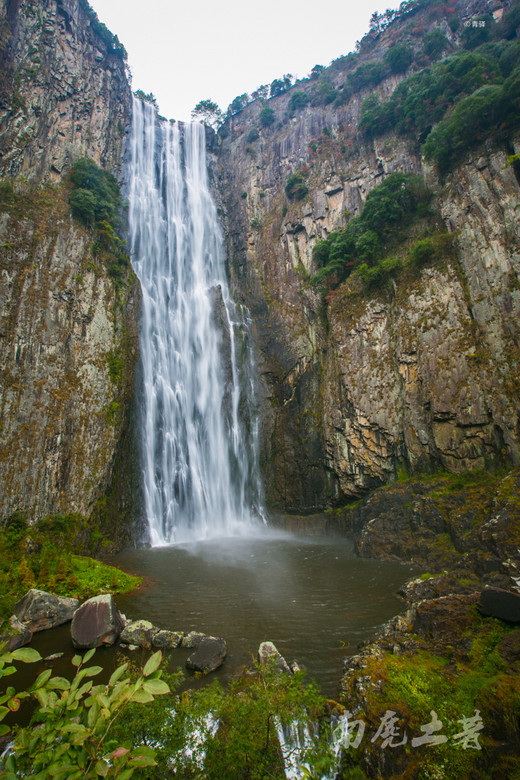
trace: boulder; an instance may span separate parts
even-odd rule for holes
[[[479,611],[484,615],[494,617],[512,623],[520,623],[520,594],[494,587],[487,587],[482,590],[478,607]]]
[[[500,641],[497,646],[497,650],[501,657],[511,666],[520,664],[520,629],[519,629],[505,635]]]
[[[79,601],[74,598],[61,597],[41,590],[31,589],[14,605],[14,613],[20,622],[27,626],[30,631],[34,633],[39,631],[56,627],[71,620],[79,605]]]
[[[258,659],[261,665],[275,665],[278,670],[291,675],[291,670],[289,666],[274,644],[268,640],[260,644],[258,651]]]
[[[14,614],[10,618],[8,623],[0,633],[0,645],[6,643],[6,650],[9,652],[30,643],[33,635],[27,626],[20,622]]]
[[[201,641],[205,639],[212,638],[207,635],[199,632],[192,631],[182,637],[181,643],[181,647],[184,648],[193,649],[197,648]]]
[[[86,649],[98,647],[104,644],[114,644],[119,637],[124,627],[124,622],[111,594],[104,594],[92,598],[83,603],[75,613],[72,621],[71,630],[72,644],[79,649]]]
[[[159,631],[151,622],[145,620],[129,621],[123,629],[119,637],[121,642],[130,645],[136,645],[143,648],[148,649],[152,647],[154,635]]]
[[[215,670],[222,665],[227,653],[227,646],[225,640],[221,638],[205,637],[198,645],[194,653],[190,655],[186,662],[187,668],[207,674]]]
[[[152,647],[160,649],[171,649],[179,647],[182,641],[184,636],[183,632],[178,632],[166,630],[157,630],[152,639]]]

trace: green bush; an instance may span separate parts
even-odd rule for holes
[[[309,96],[305,92],[301,91],[297,91],[292,93],[290,99],[289,98],[288,110],[291,114],[297,111],[303,110],[309,102]]]
[[[140,675],[135,680],[126,675],[127,664],[119,667],[113,672],[107,685],[102,684],[94,686],[91,678],[103,671],[100,666],[85,666],[95,653],[91,649],[83,657],[76,655],[71,662],[78,669],[72,682],[62,677],[51,677],[53,670],[47,669],[39,675],[30,690],[17,693],[11,686],[0,698],[0,720],[10,711],[17,711],[22,699],[32,698],[37,705],[29,727],[15,730],[13,736],[13,748],[0,761],[6,780],[14,780],[19,777],[47,778],[54,777],[60,780],[77,780],[94,777],[116,777],[127,780],[138,770],[155,765],[155,751],[145,745],[130,750],[111,740],[111,729],[133,701],[142,704],[153,702],[156,696],[170,693],[169,687],[160,677],[161,652],[157,652],[149,658]],[[12,661],[35,662],[41,660],[39,653],[29,647],[0,655],[0,678],[15,672]],[[0,724],[0,735],[8,734],[10,730],[6,725]]]
[[[311,104],[314,106],[327,105],[333,102],[338,94],[333,84],[328,81],[324,81],[315,86],[311,95]]]
[[[381,82],[385,75],[385,67],[382,62],[378,62],[365,63],[361,65],[353,72],[348,75],[347,80],[347,84],[353,92],[357,92],[364,88],[375,86]]]
[[[431,196],[422,179],[415,175],[396,172],[390,175],[368,194],[361,215],[351,219],[345,230],[332,232],[325,240],[317,242],[313,250],[313,258],[319,269],[311,281],[316,287],[335,286],[344,280],[354,268],[359,267],[359,274],[366,287],[375,286],[397,268],[393,260],[379,262],[391,245],[400,239],[402,229],[408,227],[411,218],[426,214]]]
[[[395,44],[386,51],[383,58],[391,73],[401,74],[406,72],[410,66],[413,60],[413,51],[410,46],[403,44]]]
[[[275,120],[275,113],[273,109],[268,106],[264,106],[259,113],[259,120],[262,126],[266,127],[272,124]]]
[[[450,47],[450,43],[444,34],[437,28],[436,28],[425,35],[423,39],[423,49],[426,55],[433,61],[438,59],[444,51],[445,51]]]
[[[291,200],[302,200],[308,193],[308,188],[304,180],[303,174],[299,170],[297,172],[289,176],[287,180],[285,190],[287,197]]]

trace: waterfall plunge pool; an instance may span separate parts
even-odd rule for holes
[[[235,537],[129,551],[118,555],[112,563],[145,578],[142,586],[134,592],[115,598],[120,609],[130,620],[145,619],[162,628],[186,632],[197,631],[224,638],[228,646],[228,654],[223,666],[210,676],[224,681],[235,673],[238,667],[250,663],[262,641],[272,640],[287,661],[297,660],[320,686],[324,694],[331,697],[337,696],[345,658],[355,653],[360,642],[369,638],[380,625],[403,610],[403,602],[395,595],[399,588],[413,573],[410,567],[397,562],[360,559],[355,555],[352,542],[346,538],[297,536],[267,528],[264,533],[251,537]],[[176,649],[171,652],[170,668],[183,667],[191,650]]]

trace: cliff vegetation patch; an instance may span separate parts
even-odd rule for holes
[[[81,599],[88,598],[101,592],[123,593],[135,589],[141,580],[113,567],[80,554],[87,549],[96,550],[104,542],[101,533],[84,518],[75,514],[49,516],[32,525],[28,524],[26,516],[20,511],[3,520],[0,531],[0,624],[12,614],[14,604],[30,587],[52,592],[58,595],[71,595]]]

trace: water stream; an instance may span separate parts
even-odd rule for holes
[[[225,273],[222,236],[208,182],[205,127],[197,123],[181,125],[160,119],[152,105],[134,98],[130,166],[129,217],[131,258],[142,287],[142,317],[140,338],[143,384],[141,427],[144,497],[150,540],[153,546],[212,537],[247,534],[261,515],[261,495],[257,457],[257,428],[254,408],[252,350],[250,344],[247,312],[240,311],[231,300]]]

